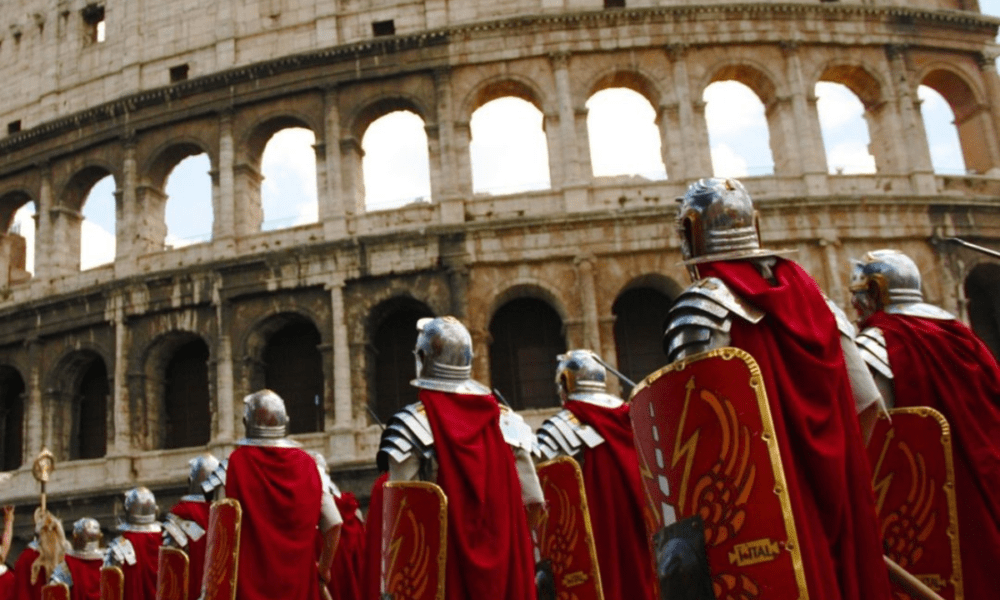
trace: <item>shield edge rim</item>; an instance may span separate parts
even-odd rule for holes
[[[122,569],[117,566],[103,566],[101,570],[101,584],[107,579],[108,584],[115,584],[115,590],[109,590],[111,597],[120,600],[124,597],[124,575]],[[100,596],[102,600],[108,600],[108,596],[102,592]],[[114,581],[110,580],[114,577]]]
[[[761,438],[766,444],[775,479],[775,488],[773,492],[778,496],[783,515],[787,536],[785,547],[791,554],[792,565],[799,592],[799,600],[808,600],[809,596],[804,567],[795,524],[787,489],[787,481],[781,459],[775,430],[762,373],[758,364],[751,354],[739,348],[728,346],[698,353],[675,361],[650,374],[635,386],[629,398],[630,405],[636,394],[648,387],[658,379],[670,373],[681,370],[694,363],[713,358],[720,358],[725,361],[737,359],[743,362],[750,372],[749,385],[756,397],[761,416],[762,426]]]
[[[949,535],[953,570],[951,580],[955,593],[955,600],[964,600],[964,579],[962,575],[962,568],[960,548],[960,534],[957,510],[957,503],[951,427],[943,413],[929,406],[916,406],[895,408],[888,410],[890,422],[892,414],[912,414],[922,417],[935,419],[941,427],[941,441],[945,462],[947,480],[941,485],[945,493],[951,527],[953,535]]]
[[[599,564],[596,553],[596,543],[589,511],[589,502],[586,495],[581,468],[577,460],[569,456],[561,456],[539,463],[536,467],[536,472],[549,465],[567,462],[572,463],[575,479],[581,493],[581,504],[584,521],[585,532],[589,539],[588,550],[591,560],[591,576],[596,583],[596,589],[599,600],[604,600],[603,585],[601,580]]]
[[[385,485],[385,489],[399,489],[412,488],[431,492],[438,497],[441,507],[438,518],[439,534],[442,541],[437,552],[438,574],[438,581],[435,596],[436,600],[445,600],[445,586],[447,551],[447,526],[448,500],[441,487],[432,482],[418,481],[388,481]]]
[[[43,586],[42,591],[42,600],[48,600],[51,596],[51,591],[48,595],[45,592],[46,587],[50,590],[59,588],[63,590],[61,597],[66,599],[70,598],[69,587],[68,585],[62,582],[55,582],[53,583],[49,583]]]
[[[155,600],[160,600],[160,586],[159,573],[162,572],[161,565],[161,559],[165,564],[170,560],[169,555],[177,556],[176,560],[180,561],[183,566],[184,577],[182,577],[185,591],[190,581],[190,559],[188,554],[181,549],[167,546],[161,546],[158,552],[158,573]]]

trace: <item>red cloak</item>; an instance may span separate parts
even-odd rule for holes
[[[816,284],[796,263],[778,258],[773,271],[777,284],[769,284],[751,263],[742,261],[709,263],[698,267],[702,276],[721,278],[737,296],[764,311],[766,315],[757,325],[738,319],[733,322],[731,333],[732,345],[750,353],[760,366],[779,444],[811,600],[890,599],[890,589],[879,535],[870,474],[835,319]]]
[[[237,600],[319,600],[320,590],[315,543],[321,508],[321,482],[315,459],[297,447],[239,446],[230,454],[226,479],[226,496],[240,500],[243,511],[237,593]]]
[[[103,559],[99,558],[84,559],[75,557],[68,554],[65,557],[65,562],[72,578],[73,583],[70,589],[70,600],[100,600],[100,571],[103,565]]]
[[[895,407],[929,406],[941,412],[949,422],[954,440],[953,447],[959,527],[959,538],[965,596],[969,598],[1000,598],[1000,581],[995,573],[1000,560],[1000,410],[1000,368],[989,350],[966,326],[955,320],[935,320],[878,312],[865,322],[864,327],[880,327],[885,337],[890,365],[895,375],[893,380]]]
[[[207,534],[210,506],[209,502],[182,499],[172,508],[171,513],[182,519],[194,522],[207,532],[197,540],[188,539],[187,555],[189,559],[189,600],[196,600],[201,594],[201,588],[204,569],[207,540]]]
[[[123,564],[121,568],[124,576],[124,600],[146,600],[155,598],[158,569],[158,563],[159,549],[162,544],[162,532],[138,532],[124,531],[121,535],[132,544],[136,557],[136,565]]]
[[[378,600],[380,593],[381,579],[380,565],[381,567],[382,535],[383,490],[388,477],[388,473],[382,473],[374,482],[371,493],[368,511],[366,517],[366,540],[362,596],[363,600]]]
[[[462,395],[420,389],[419,397],[424,405],[435,441],[434,445],[439,468],[437,482],[448,499],[448,539],[445,596],[449,600],[534,600],[536,596],[534,580],[533,550],[513,452],[504,440],[499,425],[500,409],[493,396]]]
[[[340,540],[334,556],[331,572],[331,578],[328,587],[332,600],[360,600],[361,595],[366,539],[365,525],[357,515],[359,504],[353,493],[342,493],[339,497],[335,497],[337,507],[343,519],[343,523]]]
[[[13,569],[7,568],[3,565],[0,569],[6,569],[4,573],[0,577],[0,600],[14,600],[14,586],[15,578]]]
[[[613,409],[577,401],[567,401],[564,406],[582,422],[592,426],[606,441],[595,448],[584,448],[582,468],[585,489],[591,519],[605,600],[652,599],[654,594],[652,560],[645,526],[642,515],[645,502],[628,405],[624,404]]]
[[[41,600],[41,587],[47,584],[51,575],[44,567],[40,569],[35,583],[31,584],[31,569],[32,565],[39,555],[38,551],[28,546],[19,556],[14,567],[15,580],[14,585],[14,599],[19,600]]]

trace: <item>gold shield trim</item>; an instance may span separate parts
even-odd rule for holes
[[[102,600],[123,600],[124,594],[124,577],[123,572],[119,567],[113,566],[107,566],[101,568],[100,581],[100,596]]]
[[[383,590],[402,600],[406,600],[410,597],[401,590],[385,589],[390,586],[389,575],[398,572],[411,563],[405,559],[412,558],[413,550],[420,551],[419,544],[414,545],[415,540],[409,539],[410,545],[400,531],[404,523],[403,516],[415,517],[406,492],[411,491],[418,493],[434,495],[438,508],[435,523],[423,523],[411,520],[410,525],[417,525],[418,533],[424,533],[423,526],[434,527],[439,542],[435,559],[436,565],[437,581],[433,598],[437,600],[444,600],[445,594],[446,563],[447,555],[447,498],[441,488],[434,483],[419,481],[391,481],[386,483],[383,498],[383,551],[381,559],[383,565],[381,586]],[[393,510],[389,510],[395,491],[403,493],[402,502]],[[403,565],[399,565],[400,558],[404,559]]]
[[[242,508],[238,500],[231,498],[213,501],[210,510],[206,551],[206,558],[202,583],[202,592],[203,600],[235,600],[239,565],[242,515]]]
[[[662,368],[649,375],[633,389],[629,401],[635,407],[635,399],[638,394],[666,375],[681,371],[700,362],[716,358],[725,361],[737,361],[743,363],[750,374],[747,384],[755,396],[761,420],[761,430],[760,439],[765,443],[775,482],[774,493],[779,500],[787,538],[784,547],[789,553],[800,600],[808,600],[809,596],[806,581],[805,570],[788,492],[786,478],[772,416],[760,367],[748,352],[734,347],[725,347],[700,353],[681,359]],[[643,479],[655,486],[656,482],[647,457],[639,450],[640,473]],[[663,516],[650,493],[650,485],[644,485],[648,505],[654,508],[651,512],[658,528],[663,526]],[[688,382],[678,430],[682,430],[687,413],[687,409],[695,383],[693,377]],[[675,455],[691,452],[692,440],[688,440],[681,446],[679,437],[674,451]],[[691,471],[689,461],[685,472]],[[685,486],[689,476],[684,476]],[[678,497],[684,497],[683,491]],[[762,541],[760,547],[766,547]],[[734,563],[740,557],[734,557]]]
[[[41,592],[41,600],[69,600],[70,596],[68,586],[64,583],[51,583],[42,587]]]
[[[159,550],[156,592],[156,600],[188,600],[189,568],[189,557],[183,550],[162,545]]]

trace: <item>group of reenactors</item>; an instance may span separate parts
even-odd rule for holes
[[[562,408],[536,431],[472,375],[472,340],[466,327],[453,316],[419,320],[415,351],[418,401],[396,413],[384,427],[376,459],[379,472],[364,522],[355,498],[332,484],[322,455],[307,453],[286,436],[288,417],[281,397],[266,389],[244,399],[245,436],[224,462],[206,454],[191,461],[189,491],[161,522],[153,493],[141,486],[127,492],[121,534],[103,550],[96,520],[79,519],[67,544],[57,520],[36,513],[37,537],[10,572],[0,569],[0,600],[38,600],[46,583],[63,584],[72,600],[123,597],[127,600],[171,598],[442,600],[795,598],[852,599],[1000,597],[1000,449],[1000,367],[985,345],[952,315],[923,301],[919,271],[911,258],[895,250],[875,250],[853,265],[851,286],[860,332],[799,265],[761,244],[756,210],[744,186],[734,179],[709,179],[694,183],[680,201],[678,224],[682,254],[693,283],[673,302],[662,339],[668,365],[634,385],[629,402],[608,392],[608,371],[623,378],[591,350],[576,349],[559,356],[554,380]],[[177,548],[186,555],[184,596],[167,591],[162,548]],[[120,597],[102,590],[102,570],[120,568]],[[10,512],[2,557],[9,546]]]

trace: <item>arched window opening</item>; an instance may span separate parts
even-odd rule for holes
[[[0,365],[0,433],[2,437],[0,441],[0,471],[12,471],[21,467],[23,460],[23,438],[25,399],[25,383],[20,374],[13,368]]]
[[[34,202],[28,201],[15,212],[9,228],[7,232],[11,246],[10,253],[9,272],[10,284],[25,283],[34,273],[35,248],[36,214]]]
[[[704,89],[705,113],[709,136],[714,176],[721,177],[765,176],[774,174],[774,161],[770,145],[770,134],[764,105],[755,92],[745,84],[735,81],[717,81]]]
[[[211,240],[213,228],[212,183],[210,173],[211,165],[207,152],[192,156],[188,156],[175,165],[167,179],[165,190],[167,197],[165,211],[165,219],[167,231],[164,246],[169,249],[174,249]]]
[[[928,141],[934,173],[947,174],[966,174],[966,166],[958,129],[955,124],[955,114],[946,99],[934,89],[922,84],[918,89],[921,112]]]
[[[80,266],[82,271],[114,262],[116,250],[116,223],[115,179],[110,175],[106,175],[91,188],[82,206],[83,219],[81,223]]]
[[[73,421],[69,451],[71,459],[91,459],[105,456],[107,448],[107,410],[110,391],[106,366],[102,359],[96,357],[83,373],[73,406]]]
[[[390,312],[379,321],[372,336],[372,344],[374,348],[374,409],[379,419],[384,423],[401,408],[417,401],[417,390],[410,383],[415,377],[415,360],[413,352],[418,334],[416,324],[419,319],[433,316],[431,310],[422,303],[411,299],[391,301],[394,306],[389,308]]]
[[[649,180],[665,180],[668,176],[663,162],[660,133],[656,121],[656,111],[644,96],[628,88],[610,88],[598,92],[589,98],[586,104],[588,110],[587,122],[592,168],[594,177],[625,175],[639,176]]]
[[[196,338],[179,345],[166,365],[165,374],[164,404],[166,417],[164,447],[170,449],[205,445],[210,440],[211,424],[208,370],[209,349],[203,339]]]
[[[554,383],[555,370],[558,355],[567,351],[561,318],[553,308],[543,301],[532,298],[520,298],[511,301],[502,306],[492,318],[489,329],[493,341],[490,350],[491,379],[494,385],[515,410],[558,406],[559,402]]]
[[[265,368],[265,386],[279,394],[284,399],[289,419],[288,433],[294,434],[324,431],[324,377],[320,352],[321,336],[315,325],[309,321],[297,320],[289,323],[277,331],[269,338],[263,353]]]
[[[870,135],[864,118],[865,108],[859,98],[844,84],[821,81],[816,83],[817,108],[828,166],[829,173],[838,175],[863,174],[872,174],[876,172],[875,158],[869,152]]]
[[[972,329],[976,334],[990,349],[996,358],[1000,361],[1000,264],[992,263],[985,263],[974,267],[965,282],[965,294],[968,301],[968,314]]]
[[[261,158],[261,173],[263,177],[261,196],[263,215],[262,231],[273,230],[318,222],[315,135],[311,130],[299,127],[292,127],[278,131],[268,141]]]
[[[409,204],[430,202],[431,197],[428,140],[423,119],[412,111],[399,110],[387,114],[372,122],[366,130],[362,139],[365,206],[367,211],[374,211],[398,208]]]
[[[662,338],[668,313],[673,301],[670,297],[655,289],[644,287],[631,289],[621,294],[612,306],[612,311],[615,316],[614,331],[618,369],[632,381],[637,382],[666,364],[666,358],[662,349]],[[632,391],[623,383],[623,394],[626,398]]]
[[[537,107],[525,100],[513,97],[504,97],[485,103],[472,114],[470,125],[471,137],[470,152],[474,193],[511,194],[525,191],[549,189],[551,185],[549,172],[547,140],[543,126],[544,115]]]

